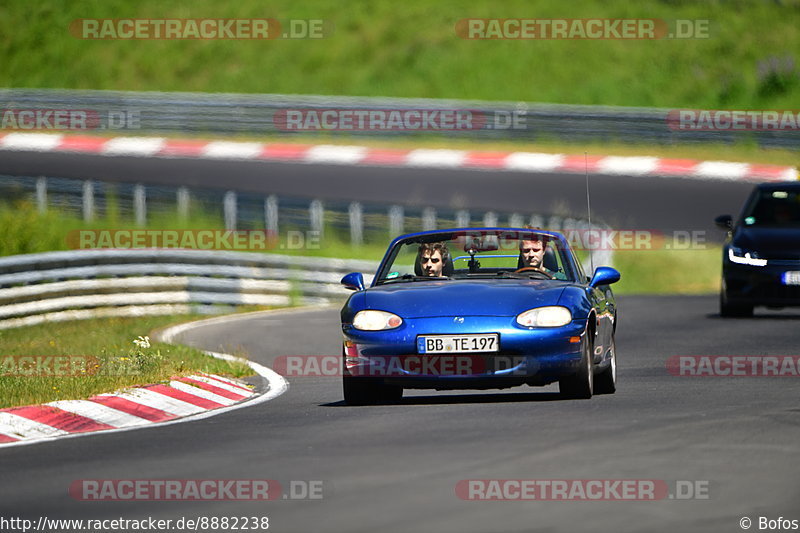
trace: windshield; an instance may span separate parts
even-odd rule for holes
[[[560,280],[575,281],[576,275],[570,252],[559,239],[549,234],[533,231],[476,231],[444,232],[413,237],[397,243],[378,276],[377,284],[449,279],[478,279],[497,278]]]
[[[751,199],[744,213],[743,222],[744,226],[800,226],[800,190],[773,190],[758,190]]]

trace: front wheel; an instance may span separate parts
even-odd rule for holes
[[[613,334],[612,333],[611,346],[611,357],[609,366],[599,374],[594,377],[594,394],[613,394],[616,390],[616,384],[617,362],[615,342]]]
[[[753,316],[754,306],[745,304],[738,304],[730,303],[726,297],[724,289],[722,289],[720,293],[720,316],[725,317],[749,317]]]
[[[579,369],[574,375],[564,378],[559,381],[559,390],[562,395],[568,398],[581,399],[591,399],[594,389],[594,380],[592,359],[593,347],[593,342],[589,339],[591,332],[588,327],[581,343],[581,357]]]
[[[395,385],[386,385],[378,379],[363,377],[343,376],[343,391],[344,401],[349,405],[375,405],[396,403],[401,400],[403,393],[403,388]]]

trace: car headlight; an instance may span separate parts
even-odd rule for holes
[[[517,324],[527,327],[558,327],[566,325],[572,321],[572,316],[570,310],[565,307],[559,306],[548,306],[531,309],[520,313],[516,318]]]
[[[362,310],[356,314],[353,320],[353,327],[359,330],[370,331],[376,331],[398,328],[403,322],[401,318],[395,314],[384,311],[376,310]]]
[[[739,248],[729,247],[728,250],[728,258],[732,263],[754,266],[767,266],[767,260],[758,258],[756,252],[747,252]]]

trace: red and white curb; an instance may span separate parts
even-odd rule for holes
[[[720,161],[702,161],[686,159],[665,159],[654,157],[590,156],[587,163],[583,155],[554,154],[526,152],[473,151],[440,149],[387,149],[358,146],[190,140],[171,139],[156,137],[124,137],[108,138],[74,135],[39,133],[11,133],[0,136],[0,150],[50,152],[67,152],[114,156],[127,156],[232,160],[253,160],[323,164],[429,168],[451,168],[483,170],[530,172],[583,173],[587,166],[590,173],[637,176],[677,177],[708,180],[751,181],[791,181],[799,179],[797,168],[789,166],[765,165]]]
[[[157,384],[131,388],[111,393],[97,395],[86,400],[61,400],[38,405],[0,409],[0,447],[30,444],[63,438],[83,436],[99,432],[117,432],[198,420],[240,408],[252,406],[273,399],[288,390],[288,384],[282,376],[257,363],[221,353],[205,352],[214,357],[246,363],[267,382],[268,388],[264,393],[257,393],[241,382],[215,375],[201,373],[173,379],[167,384]],[[169,328],[161,333],[161,338],[168,342],[178,333],[205,324],[205,320]]]

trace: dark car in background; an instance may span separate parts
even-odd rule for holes
[[[730,215],[721,215],[715,219],[716,225],[729,232],[723,250],[722,280],[720,298],[720,315],[725,316],[751,316],[756,305],[777,308],[800,305],[800,183],[771,183],[757,185],[746,202],[738,219],[734,221]]]

